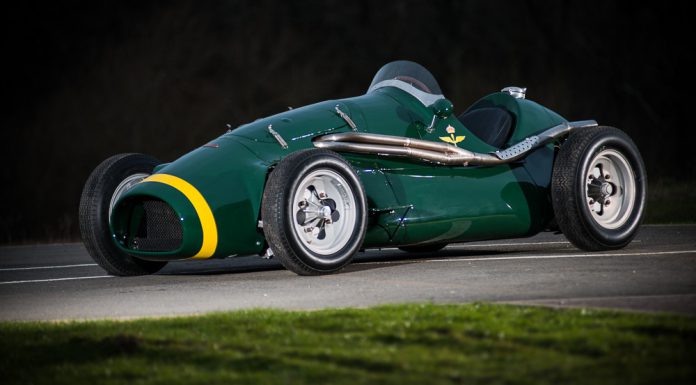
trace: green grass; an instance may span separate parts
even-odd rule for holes
[[[646,213],[644,222],[654,224],[677,223],[696,223],[696,180],[680,180],[664,179],[666,180],[649,181],[648,190],[648,197]]]
[[[372,308],[295,312],[264,310],[244,311],[183,318],[55,323],[0,323],[0,377],[3,384],[200,384],[229,383],[267,384],[430,384],[483,383],[562,384],[695,383],[696,323],[694,318],[649,314],[637,314],[590,310],[566,310],[482,304],[464,305],[403,305]]]

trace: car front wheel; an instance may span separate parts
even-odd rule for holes
[[[151,174],[155,166],[161,163],[156,159],[148,155],[138,154],[120,154],[111,157],[101,163],[92,173],[86,182],[81,195],[79,214],[80,227],[82,239],[88,252],[94,261],[112,275],[123,276],[141,275],[154,273],[166,265],[166,262],[143,260],[129,255],[118,248],[112,238],[109,222],[112,209],[119,197],[135,185]]]
[[[286,268],[300,275],[316,275],[336,272],[348,264],[362,245],[366,231],[367,205],[364,190],[357,175],[348,162],[336,153],[326,150],[312,149],[294,153],[282,160],[270,175],[264,192],[262,207],[263,230],[272,252]]]

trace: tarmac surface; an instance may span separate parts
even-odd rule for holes
[[[493,302],[561,307],[599,307],[638,311],[661,311],[696,316],[696,225],[667,225],[663,226],[643,226],[635,240],[626,248],[614,251],[590,253],[576,249],[561,235],[546,233],[523,239],[454,244],[437,253],[408,254],[397,249],[370,250],[358,254],[354,262],[338,274],[315,277],[300,277],[286,270],[276,261],[253,256],[221,260],[172,262],[156,275],[135,277],[112,277],[93,262],[81,243],[0,247],[0,320],[48,320],[158,317],[252,308],[314,309],[332,307],[363,307],[381,304],[424,302],[444,303]]]

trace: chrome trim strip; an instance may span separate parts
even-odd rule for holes
[[[269,124],[268,128],[267,128],[270,134],[276,139],[283,149],[287,149],[288,148],[288,144],[287,143],[282,137],[279,133],[272,129],[272,124]]]
[[[353,131],[357,131],[357,127],[355,123],[353,121],[346,113],[341,110],[340,109],[338,103],[335,107],[336,113],[350,126]]]

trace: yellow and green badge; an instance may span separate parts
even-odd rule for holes
[[[446,128],[446,132],[450,135],[448,136],[439,137],[439,139],[445,142],[453,144],[456,146],[457,144],[465,139],[465,136],[462,135],[458,136],[455,135],[455,129],[453,126],[449,125]]]

